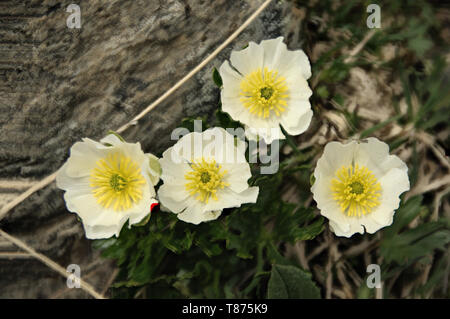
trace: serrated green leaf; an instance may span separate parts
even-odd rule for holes
[[[319,299],[321,298],[319,289],[306,272],[294,266],[284,265],[273,265],[271,275],[268,286],[268,299]]]
[[[381,241],[380,252],[387,262],[394,262],[401,264],[411,260],[417,259],[431,253],[436,249],[440,249],[443,250],[450,241],[450,230],[448,226],[448,221],[444,220],[440,220],[440,221],[423,224],[413,229],[408,230],[396,235],[393,239]]]
[[[312,208],[308,208],[300,207],[294,211],[295,205],[281,202],[279,206],[275,221],[275,226],[273,232],[274,237],[278,240],[294,243],[300,240],[308,240],[312,239],[323,231],[324,227],[323,222],[323,218],[319,217],[313,220],[315,216]]]

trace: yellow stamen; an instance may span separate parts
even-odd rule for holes
[[[251,73],[244,78],[241,83],[241,101],[250,112],[264,118],[269,117],[272,112],[279,116],[283,112],[284,112],[287,105],[287,100],[289,96],[287,86],[285,82],[285,78],[278,76],[278,72],[273,70],[268,71],[268,67],[263,70],[259,69],[256,71]]]
[[[192,195],[197,195],[196,199],[206,204],[211,196],[214,200],[218,200],[217,194],[217,190],[229,186],[229,183],[223,181],[223,177],[228,172],[225,170],[221,171],[221,165],[218,165],[215,160],[205,160],[202,156],[201,160],[195,160],[190,165],[193,170],[185,174],[185,179],[188,181],[185,185],[186,190]]]
[[[333,197],[338,203],[341,209],[341,211],[349,216],[361,216],[369,213],[380,204],[379,199],[381,195],[381,187],[374,175],[366,166],[359,167],[357,163],[355,166],[344,166],[336,171],[336,177],[331,182],[331,189],[333,193]]]
[[[97,161],[97,165],[91,172],[90,180],[93,194],[96,198],[98,203],[105,208],[112,208],[116,211],[122,211],[130,208],[142,199],[142,189],[141,185],[145,184],[145,180],[138,165],[129,158],[121,153],[117,152],[108,154],[106,158],[103,158]]]

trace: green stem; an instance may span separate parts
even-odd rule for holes
[[[281,125],[280,124],[280,128],[282,132],[285,136],[286,137],[286,141],[296,154],[301,154],[301,152],[298,148],[295,142],[292,137],[292,136],[289,135]]]
[[[264,241],[262,241],[258,244],[257,249],[257,264],[255,270],[255,275],[254,275],[252,280],[248,286],[244,289],[243,294],[245,296],[253,290],[259,282],[258,274],[262,272],[264,263],[263,256]]]

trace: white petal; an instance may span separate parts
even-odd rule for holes
[[[122,213],[129,219],[131,225],[139,222],[146,216],[150,213],[151,205],[158,202],[155,199],[156,193],[153,185],[150,180],[149,176],[143,175],[146,181],[145,185],[142,186],[142,193],[143,191],[142,198],[139,202],[134,204],[132,207]]]
[[[204,204],[196,200],[192,200],[189,204],[185,210],[177,215],[177,217],[181,220],[189,223],[198,224],[204,221],[205,221],[205,208]]]
[[[345,237],[349,238],[350,237],[356,233],[351,229],[349,224],[340,224],[331,220],[329,221],[330,229],[336,236]],[[356,232],[360,232],[363,231],[363,227],[362,227]],[[341,227],[343,226],[347,226],[345,228]]]
[[[119,139],[115,134],[108,134],[107,136],[100,140],[100,143],[105,144],[110,144],[114,146],[117,146],[123,144],[124,142]]]
[[[377,209],[378,213],[378,217],[375,215],[375,211],[371,212],[371,213],[366,215],[365,217],[366,219],[363,224],[366,229],[367,233],[374,233],[382,228],[386,227],[391,225],[393,221],[394,211],[390,209],[387,209],[381,206]],[[382,217],[382,219],[378,218]]]
[[[91,188],[90,186],[89,177],[84,177],[76,178],[68,176],[66,172],[67,171],[68,163],[66,162],[58,171],[56,178],[56,183],[57,187],[61,189],[66,190],[70,189],[77,194],[87,194],[91,193]]]
[[[222,128],[218,127],[214,127],[203,132],[202,137],[202,151],[201,156],[207,159],[210,158],[214,159],[218,163],[223,163],[227,162],[227,154],[230,161],[235,160],[236,156],[236,151],[234,145],[234,137]]]
[[[180,212],[187,207],[186,199],[189,195],[185,189],[183,185],[175,185],[166,183],[159,187],[158,193],[158,197],[162,205],[167,208],[171,211],[175,213],[179,213]]]
[[[291,100],[290,103],[285,112],[281,113],[280,122],[284,129],[291,135],[298,135],[304,132],[309,127],[313,114],[309,101],[295,100]]]
[[[259,44],[263,47],[264,51],[264,67],[267,67],[269,70],[278,69],[280,61],[280,57],[287,49],[286,45],[283,41],[284,37],[279,37],[275,39],[264,40]]]
[[[218,210],[216,211],[210,211],[204,212],[203,219],[204,217],[203,222],[214,220],[216,219],[221,215],[222,211],[223,210]]]
[[[188,172],[192,171],[192,168],[187,164],[183,158],[174,155],[172,148],[163,153],[163,158],[159,159],[161,165],[162,171],[161,178],[164,182],[164,183],[180,185],[185,185],[186,181],[184,177]],[[172,154],[174,159],[176,156],[178,159],[178,163],[174,163],[172,160]]]
[[[339,230],[335,227],[333,228],[343,234],[347,234],[352,231],[351,227],[352,223],[351,217],[346,216],[341,210],[334,199],[329,197],[327,201],[318,201],[316,196],[313,198],[317,201],[317,205],[320,210],[321,215],[327,218],[332,222],[339,226]],[[342,234],[338,236],[343,236]]]
[[[161,166],[159,162],[159,159],[154,155],[150,153],[146,153],[148,154],[145,154],[148,158],[149,163],[147,169],[148,169],[148,173],[152,184],[155,185],[158,183],[162,172]]]
[[[285,43],[283,43],[283,37],[279,37],[275,39],[265,40],[261,42],[261,45],[264,49],[264,65],[271,69],[274,69],[278,71],[282,74],[292,71],[301,74],[303,78],[307,80],[311,77],[311,68],[309,60],[305,53],[301,50],[289,51]]]
[[[244,164],[248,165],[245,155],[245,151],[246,145],[244,141],[226,131],[221,128],[215,128],[211,130],[211,133],[215,133],[217,138],[213,144],[209,144],[204,150],[204,156],[210,156],[214,158],[216,162],[222,165],[230,164],[231,165],[237,165]],[[209,152],[207,148],[211,148],[218,151],[215,152]],[[231,169],[230,166],[223,167],[226,169]],[[209,133],[210,130],[207,130],[204,134]]]
[[[262,47],[253,42],[249,42],[248,47],[242,50],[238,51],[232,51],[230,59],[231,63],[241,74],[245,76],[252,72],[256,71],[263,68],[264,51]]]
[[[379,179],[385,175],[389,170],[393,168],[397,168],[407,172],[407,167],[405,163],[395,155],[389,155],[389,146],[385,143],[375,138],[371,137],[362,142],[358,146],[358,150],[355,157],[355,161],[360,165],[364,165],[373,172],[375,176]]]
[[[330,220],[330,225],[332,229],[336,236],[346,237],[348,238],[352,236],[356,233],[364,234],[364,228],[361,224],[356,221],[350,221],[350,224],[346,224],[338,223],[335,222]]]
[[[380,200],[380,206],[375,209],[370,215],[376,222],[384,226],[388,226],[392,223],[394,212],[399,206],[400,202],[399,196],[410,188],[409,179],[407,173],[402,169],[397,168],[393,168],[385,174],[378,182],[380,183],[382,190]]]
[[[240,85],[243,77],[233,69],[230,66],[228,61],[224,61],[219,70],[220,75],[222,79],[223,84],[223,88],[221,94],[222,97],[235,98],[240,98]]]
[[[319,173],[329,176],[334,176],[336,171],[343,166],[351,165],[355,155],[357,142],[351,141],[346,144],[344,144],[337,142],[330,142],[325,146],[324,151],[322,157],[318,160],[314,175],[317,180]]]
[[[239,97],[227,97],[223,95],[221,95],[222,110],[230,115],[233,120],[238,121],[242,123],[248,122],[249,112],[241,102]]]
[[[223,168],[227,170],[227,174],[224,177],[224,182],[228,183],[231,190],[235,192],[239,193],[245,190],[249,187],[248,184],[248,180],[251,176],[250,167],[248,163],[244,163],[236,164],[223,164]]]
[[[347,236],[348,234],[352,235],[351,223],[351,219],[342,212],[337,202],[333,199],[332,192],[330,187],[333,176],[328,174],[322,170],[320,170],[318,165],[314,173],[316,179],[311,189],[314,199],[321,214],[322,215],[330,220],[330,226],[332,226],[334,232],[339,236]]]
[[[374,233],[383,227],[383,225],[378,224],[372,217],[369,213],[368,215],[364,215],[359,217],[349,217],[352,218],[352,229],[358,229],[360,233],[364,233],[364,230],[371,234]],[[361,232],[361,227],[363,228]]]
[[[91,170],[96,166],[96,162],[100,159],[106,157],[109,151],[105,148],[99,148],[100,144],[94,141],[85,138],[83,142],[76,142],[71,148],[70,152],[70,156],[67,161],[66,174],[71,177],[79,177],[88,176],[91,174]]]
[[[85,224],[83,225],[85,230],[86,237],[89,239],[99,239],[108,238],[114,235],[118,237],[125,221],[121,224],[119,224],[110,226],[106,226],[100,225],[90,226]]]
[[[245,203],[256,203],[259,191],[259,187],[251,187],[242,192],[237,193],[228,188],[223,188],[225,189],[218,190],[217,194],[218,200],[216,201],[210,199],[206,205],[204,209],[209,211],[220,210],[224,208],[239,207]]]
[[[246,125],[245,128],[245,136],[250,140],[258,141],[260,137],[264,140],[266,144],[270,144],[275,140],[280,140],[285,139],[285,137],[278,125],[268,128],[264,128],[266,127],[259,128],[251,127]]]
[[[126,156],[130,157],[133,161],[139,165],[145,163],[145,167],[148,167],[148,158],[144,153],[139,142],[135,143],[123,143],[119,144],[113,149],[114,151],[119,150],[123,151]],[[143,171],[146,172],[146,170]]]
[[[198,132],[192,132],[187,134],[180,139],[172,148],[172,152],[183,159],[186,162],[191,162],[202,157],[204,145],[204,141],[202,133]]]
[[[287,74],[291,71],[298,72],[302,75],[305,80],[309,79],[311,76],[311,68],[309,60],[305,53],[301,50],[290,51],[286,49],[288,48],[283,49],[280,45],[280,49],[277,55],[277,59],[272,64],[274,65],[274,69],[278,71],[282,75]]]
[[[312,91],[309,86],[308,83],[301,73],[293,69],[289,69],[286,73],[280,74],[285,77],[286,84],[288,88],[289,98],[293,99],[308,100],[312,94]]]
[[[140,213],[133,214],[129,216],[129,226],[140,222],[151,212],[151,208],[150,210],[152,204],[158,204],[158,202],[156,199],[152,198],[151,198],[148,204],[149,204],[147,208],[146,206],[145,209],[141,210]]]

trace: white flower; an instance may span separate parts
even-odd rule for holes
[[[410,188],[406,164],[395,155],[389,155],[389,148],[387,144],[375,138],[369,138],[360,142],[354,141],[344,144],[337,142],[331,142],[326,145],[323,155],[318,161],[314,173],[315,181],[312,187],[313,196],[322,215],[329,219],[331,228],[337,236],[351,237],[354,233],[374,233],[383,227],[391,225],[395,211],[398,207],[400,201],[399,196]]]
[[[249,139],[256,139],[259,134],[269,145],[273,140],[285,138],[279,127],[280,123],[289,135],[297,135],[303,133],[309,126],[313,113],[308,99],[313,94],[306,81],[311,77],[311,69],[309,61],[303,50],[289,51],[283,41],[283,36],[279,38],[261,41],[259,45],[253,42],[249,43],[248,47],[240,51],[233,51],[230,58],[232,66],[226,61],[222,64],[219,71],[223,82],[223,88],[221,95],[222,109],[234,119],[244,124],[246,128],[246,134]]]
[[[161,179],[165,183],[158,189],[158,197],[162,206],[177,214],[178,219],[191,223],[196,224],[218,218],[224,208],[237,207],[244,203],[255,203],[258,195],[259,187],[249,187],[247,182],[251,175],[250,168],[245,158],[245,143],[240,140],[235,140],[233,136],[221,128],[213,128],[200,133],[196,132],[190,133],[182,137],[175,145],[164,152],[160,162],[162,169]]]
[[[158,160],[153,154],[144,154],[139,143],[134,144],[121,141],[117,136],[110,134],[99,142],[86,138],[72,146],[70,156],[59,172],[56,178],[57,186],[65,191],[64,197],[68,211],[78,214],[81,219],[86,233],[86,237],[90,239],[107,238],[113,235],[119,236],[120,231],[125,222],[129,219],[129,225],[138,223],[149,214],[151,205],[156,203],[154,186],[159,181],[160,169]]]

